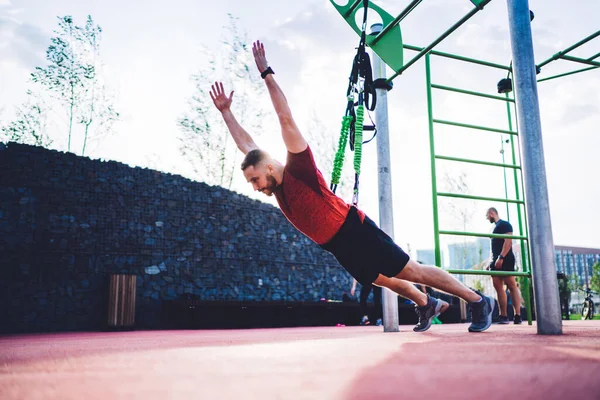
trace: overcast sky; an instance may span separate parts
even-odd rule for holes
[[[327,0],[224,0],[213,2],[202,0],[141,1],[103,0],[0,0],[0,118],[10,119],[13,107],[24,100],[28,75],[37,65],[44,65],[44,55],[58,16],[71,15],[81,24],[89,13],[103,29],[102,50],[106,83],[114,92],[122,119],[114,126],[115,134],[94,149],[91,158],[109,159],[186,175],[190,171],[176,149],[179,132],[176,121],[186,109],[186,101],[194,91],[190,77],[202,65],[201,46],[218,52],[219,37],[230,13],[239,18],[239,24],[252,38],[265,41],[268,59],[291,104],[301,129],[306,129],[316,112],[324,127],[323,135],[337,136],[344,109],[347,79],[358,38]],[[598,150],[600,146],[600,69],[539,84],[540,102],[554,244],[593,247],[600,247],[597,206],[600,196]],[[396,241],[414,250],[433,247],[431,188],[424,61],[418,62],[396,80],[389,96],[389,107]],[[532,26],[537,63],[600,29],[600,3],[595,0],[579,0],[576,4],[559,0],[532,0],[530,4],[536,16]],[[507,65],[511,61],[505,0],[495,0],[440,45],[441,50]],[[403,42],[423,47],[473,8],[468,0],[425,0],[402,24]],[[505,104],[453,94],[434,93],[434,117],[507,129]],[[439,153],[501,162],[501,137],[436,127]],[[431,65],[434,83],[494,93],[497,81],[504,76],[502,71],[466,65],[460,62],[434,59]],[[484,196],[504,195],[503,172],[489,167],[464,168],[471,193]],[[370,144],[365,152],[362,180],[361,206],[377,220],[378,205],[375,144]],[[492,228],[483,217],[488,202],[466,205],[474,211],[468,229],[487,233]],[[280,158],[286,157],[277,130],[262,133],[260,144]],[[539,78],[580,67],[561,60],[544,68]],[[573,55],[587,58],[600,51],[600,38],[581,47]],[[410,1],[388,0],[375,2],[395,16]],[[461,225],[446,205],[442,210],[443,229]],[[461,172],[438,163],[440,181],[444,171]],[[243,192],[256,198],[248,185]],[[506,209],[494,203],[504,218]],[[514,209],[509,217],[516,221]],[[407,51],[405,59],[415,54]]]

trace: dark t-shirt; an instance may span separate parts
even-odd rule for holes
[[[493,231],[494,234],[506,234],[513,231],[513,227],[509,222],[502,220],[498,220],[495,227]],[[505,239],[499,238],[492,238],[491,243],[493,259],[496,259],[501,253],[504,243]],[[512,249],[509,252],[510,255],[512,253]]]

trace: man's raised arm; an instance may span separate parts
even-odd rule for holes
[[[231,103],[232,103],[233,91],[230,94],[228,98],[225,94],[222,82],[215,82],[211,87],[210,95],[216,108],[220,111],[230,133],[238,147],[245,155],[252,150],[258,148],[251,137],[238,122],[230,109]]]
[[[308,145],[296,125],[294,120],[286,98],[283,92],[276,81],[266,59],[264,46],[259,40],[253,44],[253,53],[257,67],[264,79],[266,84],[274,107],[281,125],[283,139],[287,149],[292,153],[299,153],[305,150]]]

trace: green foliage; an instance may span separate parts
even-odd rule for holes
[[[600,293],[600,263],[596,262],[593,266],[592,269],[592,273],[590,279],[590,286],[593,292]]]
[[[230,91],[235,91],[232,107],[239,123],[256,139],[264,122],[264,110],[259,101],[265,91],[265,86],[255,67],[250,43],[246,33],[238,27],[237,18],[229,14],[229,25],[225,27],[217,51],[204,48],[201,52],[206,64],[201,66],[198,72],[191,77],[195,87],[192,97],[188,101],[188,111],[177,120],[182,133],[179,139],[181,152],[201,179],[207,183],[232,188],[234,175],[239,168],[239,152],[209,95],[211,85],[217,80],[222,80],[228,96]]]
[[[67,151],[71,151],[73,135],[77,131],[79,135],[82,155],[84,156],[89,139],[98,139],[109,132],[113,123],[119,116],[107,94],[103,81],[99,75],[100,63],[99,58],[100,42],[102,30],[100,26],[94,24],[92,17],[88,16],[83,26],[76,25],[71,16],[58,17],[58,27],[54,32],[56,36],[51,38],[51,43],[46,52],[47,65],[35,68],[30,81],[35,85],[37,92],[45,101],[44,106],[56,113],[66,122],[67,140]],[[78,131],[75,125],[79,125]]]
[[[38,146],[49,147],[52,142],[46,131],[46,113],[30,91],[27,92],[27,101],[22,105],[16,108],[16,118],[1,128],[2,136],[2,141],[20,143]]]

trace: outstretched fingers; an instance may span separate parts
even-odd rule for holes
[[[265,53],[264,44],[258,40],[257,41],[253,43],[253,49],[252,47],[253,53],[253,54],[255,57],[260,56],[265,56]]]

